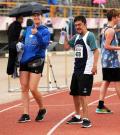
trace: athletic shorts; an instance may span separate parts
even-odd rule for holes
[[[71,89],[70,94],[70,95],[77,96],[90,96],[91,94],[92,87],[93,83],[93,75],[83,74],[82,75],[73,73],[71,82],[70,91]]]
[[[112,82],[113,80],[113,82],[116,81],[120,81],[120,68],[102,68],[103,76],[103,80],[106,81]]]
[[[28,63],[22,64],[20,64],[20,71],[25,71],[38,74],[41,73],[41,76],[43,71],[44,65],[44,61],[43,64],[37,67],[33,67],[35,68],[31,67],[33,68],[28,67]]]

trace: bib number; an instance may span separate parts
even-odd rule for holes
[[[81,46],[76,46],[75,49],[75,58],[83,58],[83,47]]]

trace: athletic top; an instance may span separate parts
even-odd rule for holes
[[[105,68],[120,68],[120,63],[118,58],[118,54],[117,50],[109,50],[104,48],[106,38],[105,40],[105,31],[110,28],[111,28],[113,27],[109,27],[107,26],[104,31],[104,33],[102,37],[101,47],[102,59],[101,57],[102,67]],[[118,46],[118,41],[115,33],[113,40],[111,42],[111,46]],[[114,28],[113,29],[114,31]]]
[[[94,34],[91,32],[87,31],[87,33],[82,37],[81,35],[77,34],[69,41],[70,46],[73,48],[74,48],[75,54],[74,70],[74,73],[85,74],[92,74],[91,70],[92,70],[94,60],[93,62],[93,54],[94,50],[98,48],[96,42]]]
[[[50,34],[47,27],[43,25],[41,25],[37,28],[38,32],[37,33],[33,35],[31,32],[31,29],[34,28],[34,25],[32,26],[27,27],[27,28],[23,36],[24,38],[25,36],[24,47],[24,51],[20,62],[23,63],[29,62],[30,61],[36,58],[45,58],[45,53],[46,49],[49,44],[50,38]]]

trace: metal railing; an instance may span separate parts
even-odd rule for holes
[[[70,16],[70,12],[72,9],[72,16],[81,15],[83,15],[88,18],[101,18],[99,17],[104,18],[106,15],[106,11],[112,8],[104,8],[104,9],[100,7],[91,7],[75,6],[71,6],[55,5],[51,5],[50,8],[50,16],[53,17],[59,16],[62,17],[68,17]],[[118,9],[117,7],[116,9],[120,11],[119,7]]]
[[[57,17],[55,16],[63,17],[67,17],[71,16],[71,10],[72,12],[72,16],[81,15],[81,14],[88,18],[97,18],[99,17],[104,18],[106,14],[106,11],[112,8],[108,8],[94,7],[78,6],[72,6],[56,5],[50,5],[50,13],[50,17]],[[21,1],[23,0],[18,1],[20,2],[0,2],[0,4],[2,7],[0,9],[0,15],[3,16],[8,16],[9,13],[12,8],[19,4],[21,4],[25,2],[25,0]],[[43,5],[48,7],[49,7],[49,5]],[[116,9],[120,11],[120,9],[118,8]],[[27,0],[26,1],[27,3]]]
[[[43,91],[50,91],[58,89],[61,89],[69,86],[70,81],[72,72],[73,64],[73,52],[65,51],[61,52],[48,52],[46,56],[45,65],[43,75],[43,79],[42,77],[41,81],[39,85],[39,88]],[[8,92],[18,92],[20,91],[20,87],[19,80],[18,78],[11,78],[11,76],[8,76]]]

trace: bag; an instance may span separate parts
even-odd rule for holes
[[[44,58],[38,58],[36,59],[35,59],[29,62],[28,65],[29,68],[35,68],[41,66],[44,62]]]

